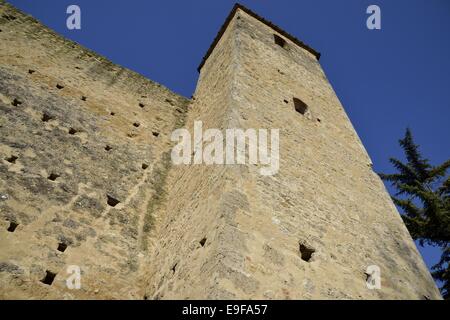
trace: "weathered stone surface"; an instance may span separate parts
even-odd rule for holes
[[[1,1],[0,8],[0,155],[0,298],[48,298],[63,299],[67,292],[74,298],[142,298],[139,276],[143,260],[139,256],[148,256],[152,247],[151,228],[144,229],[144,217],[154,215],[147,208],[155,193],[162,188],[156,178],[165,154],[170,145],[170,133],[183,123],[188,100],[137,74],[114,64],[82,47],[57,35],[33,19]],[[83,271],[81,290],[70,290],[66,288],[67,269],[68,265],[79,265]],[[46,269],[58,274],[51,286],[41,283]],[[26,287],[12,285],[11,276],[19,276],[27,283]],[[108,194],[121,202],[113,208],[107,204]],[[18,226],[14,232],[7,231],[10,221],[18,222]],[[61,241],[69,245],[63,253],[56,249]],[[12,156],[18,157],[13,163],[6,161]],[[141,167],[145,162],[147,169]],[[152,132],[160,133],[157,137]]]
[[[438,291],[386,190],[379,178],[371,169],[371,161],[367,154],[314,55],[286,39],[286,46],[282,48],[274,43],[274,30],[246,12],[238,10],[202,68],[194,100],[189,111],[186,127],[192,130],[194,121],[201,120],[207,128],[280,128],[280,171],[275,176],[261,177],[258,166],[189,166],[172,168],[167,182],[172,185],[165,203],[164,220],[157,227],[160,246],[156,248],[149,269],[147,296],[160,299],[183,298],[313,299],[420,299],[425,295],[440,298]],[[377,264],[381,269],[382,290],[369,290],[366,285],[366,267]],[[299,98],[309,106],[308,114],[302,115],[294,109],[293,97]],[[301,259],[300,244],[314,250],[308,262]],[[205,247],[195,245],[203,238],[208,238]],[[171,269],[176,262],[176,271]]]
[[[189,298],[244,299],[398,299],[441,298],[432,279],[378,176],[372,171],[369,158],[314,55],[287,38],[285,48],[275,45],[273,35],[277,31],[239,8],[202,68],[194,98],[190,101],[135,73],[112,63],[92,52],[59,36],[33,19],[0,0],[0,298],[95,299]],[[260,176],[257,166],[171,166],[171,132],[182,125],[191,130],[196,120],[202,120],[206,128],[280,128],[280,171],[274,176]],[[382,290],[367,290],[365,270],[371,264],[381,266]],[[81,290],[66,288],[67,269],[71,265],[79,265],[82,271]],[[293,97],[299,98],[310,107],[305,116],[295,111]],[[48,271],[57,274],[51,286],[41,282]],[[312,251],[306,259],[300,252],[301,245]],[[68,246],[64,251],[59,250],[61,244]]]

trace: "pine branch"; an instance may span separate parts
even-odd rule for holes
[[[446,175],[446,171],[450,168],[450,159],[438,166],[433,167],[429,172],[429,177],[434,180],[444,176]]]
[[[423,159],[418,149],[418,145],[414,144],[412,134],[409,128],[407,128],[406,133],[404,139],[399,140],[400,145],[403,149],[405,153],[407,159],[419,176],[423,180],[427,179],[427,171],[430,167],[427,159]]]
[[[444,247],[440,262],[433,267],[433,277],[443,282],[441,289],[444,298],[450,299],[450,272],[449,268],[450,258],[450,176],[446,176],[447,171],[450,167],[450,159],[438,166],[431,166],[427,160],[421,156],[418,145],[414,144],[411,132],[408,128],[405,137],[399,141],[407,160],[406,164],[394,158],[389,159],[398,173],[388,174],[379,173],[380,178],[391,183],[396,189],[396,196],[401,195],[407,199],[392,197],[393,202],[404,212],[401,216],[411,235],[421,245],[428,244]]]

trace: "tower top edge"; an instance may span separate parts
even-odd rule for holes
[[[229,24],[239,9],[242,11],[256,19],[265,24],[300,47],[314,55],[318,61],[321,55],[319,52],[285,31],[276,25],[262,17],[246,7],[238,3],[236,3],[227,17],[225,21],[219,30],[215,38],[206,53],[197,69],[199,73],[206,62],[206,61],[213,51],[219,41],[226,30]]]

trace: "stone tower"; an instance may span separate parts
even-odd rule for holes
[[[57,35],[34,20],[0,1],[1,52],[0,57],[0,196],[0,298],[27,298],[240,299],[440,299],[440,295],[382,182],[373,171],[370,159],[321,68],[316,51],[239,4],[234,7],[199,67],[200,75],[194,97],[188,100]],[[172,131],[181,126],[192,130],[195,121],[201,120],[205,128],[253,128],[280,129],[280,168],[275,176],[261,176],[258,165],[173,165],[170,159]],[[66,285],[69,265],[81,266],[81,289],[71,291]],[[368,290],[366,268],[372,265],[379,266],[381,274],[381,289]]]

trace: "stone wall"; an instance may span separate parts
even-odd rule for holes
[[[165,177],[170,165],[170,133],[184,122],[188,100],[137,74],[114,64],[94,53],[59,36],[30,17],[1,1],[0,11],[0,195],[0,298],[129,298],[142,299],[139,276],[144,259],[153,246],[152,231],[156,219],[155,204],[165,189]],[[80,265],[83,274],[81,290],[67,290],[65,282],[68,265]],[[42,283],[47,270],[57,275],[51,285]],[[7,231],[12,223],[19,224],[13,233]],[[60,244],[67,247],[63,252],[57,250]]]
[[[311,299],[409,299],[440,298],[439,293],[382,182],[372,168],[371,161],[314,55],[300,47],[253,16],[239,9],[201,69],[199,82],[188,117],[188,128],[192,130],[194,120],[202,120],[206,128],[280,129],[280,171],[275,176],[261,176],[258,165],[228,166],[187,166],[172,170],[168,179],[175,187],[168,195],[166,218],[157,233],[160,244],[152,261],[154,274],[149,277],[147,294],[152,298]],[[376,265],[381,268],[382,290],[369,290],[366,285],[366,267]],[[304,115],[295,110],[294,97],[309,105]],[[286,40],[284,48],[274,42],[274,33]]]
[[[64,38],[0,0],[0,298],[73,299],[172,299],[226,298],[273,299],[402,299],[440,298],[439,293],[384,186],[372,169],[370,159],[314,55],[248,12],[238,9],[201,69],[194,98],[189,100]],[[170,135],[177,127],[191,129],[197,120],[202,120],[205,128],[280,129],[280,171],[274,176],[260,176],[260,165],[172,165]],[[370,264],[381,267],[382,290],[367,290],[365,270]],[[79,291],[66,288],[67,267],[77,264],[82,269],[82,286]],[[302,114],[295,110],[294,97],[306,103],[308,110]],[[286,40],[284,48],[274,43],[274,32]]]
[[[371,161],[315,57],[286,38],[284,48],[274,42],[274,30],[248,14],[239,11],[236,18],[236,52],[238,64],[235,74],[233,126],[245,128],[280,128],[280,171],[276,176],[266,177],[260,175],[257,167],[244,167],[234,178],[233,187],[249,200],[248,208],[240,210],[233,220],[237,233],[244,239],[246,250],[242,250],[242,244],[229,243],[230,251],[241,252],[241,264],[236,273],[240,277],[228,276],[224,282],[236,296],[247,298],[306,299],[403,299],[439,298],[439,293],[421,257],[378,175],[373,171]],[[366,286],[366,269],[370,264],[381,267],[382,290],[369,290]],[[304,114],[297,112],[294,105],[294,97],[308,105],[308,111]],[[249,286],[243,286],[241,278],[248,278]],[[309,260],[308,251],[314,252]]]

